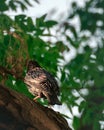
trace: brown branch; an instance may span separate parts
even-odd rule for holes
[[[19,40],[20,42],[24,44],[25,43],[24,39],[20,37],[17,33],[8,31],[7,32],[6,30],[7,34],[11,35],[15,38]]]
[[[28,52],[28,47],[24,38],[15,32],[11,32],[7,30],[4,30],[8,33],[7,34],[12,36],[21,42],[19,43],[22,43],[22,48],[25,48],[27,50],[24,52]],[[29,55],[30,54],[26,53],[27,59],[29,59]]]
[[[2,66],[0,66],[0,75],[4,76],[5,78],[5,74],[7,77],[7,75],[11,75],[15,78],[18,79],[23,80],[25,79],[21,76],[22,77],[18,76],[18,74],[13,72],[13,71],[6,68]]]
[[[0,129],[11,130],[20,130],[18,129],[25,130],[71,130],[68,126],[67,122],[66,121],[60,114],[60,113],[53,111],[53,110],[43,106],[37,103],[36,103],[32,100],[31,100],[23,95],[15,91],[1,85],[0,86]]]
[[[0,76],[1,74],[4,78],[8,76],[9,75],[11,75],[18,80],[19,79],[20,80],[24,80],[24,78],[22,76],[22,71],[20,71],[22,70],[18,71],[20,69],[16,68],[14,69],[17,70],[17,71],[13,71],[13,69],[11,69],[11,70],[4,67],[0,65]],[[21,49],[26,48],[24,50],[26,57],[24,60],[25,60],[26,64],[27,64],[28,59],[29,61],[28,47],[25,40],[22,36],[15,32],[11,32],[8,30],[4,30],[8,35],[12,36],[21,43],[23,43],[21,45]],[[18,57],[16,60],[16,65],[19,66],[17,64],[22,61],[19,61]],[[20,50],[21,52],[23,51],[21,50]]]

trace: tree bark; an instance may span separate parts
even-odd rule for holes
[[[66,121],[61,115],[60,113],[53,111],[53,110],[43,106],[38,103],[37,103],[23,95],[9,88],[2,85],[0,85],[0,130],[71,130],[68,125]]]

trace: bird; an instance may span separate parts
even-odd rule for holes
[[[58,97],[60,94],[59,87],[57,82],[53,75],[49,72],[40,66],[38,62],[35,60],[30,60],[27,65],[27,72],[24,79],[24,82],[27,86],[29,92],[34,96],[36,97],[32,99],[35,101],[37,101],[38,98],[43,98],[48,100],[48,104],[51,105],[56,105],[54,104],[61,105],[61,103],[58,98]]]

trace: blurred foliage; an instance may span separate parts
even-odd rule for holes
[[[40,65],[52,73],[58,78],[60,86],[61,92],[61,96],[60,96],[62,103],[65,103],[68,107],[73,116],[73,126],[74,130],[101,130],[101,125],[99,121],[104,121],[104,78],[104,35],[104,0],[92,0],[86,1],[84,7],[80,7],[76,2],[72,2],[72,8],[68,17],[63,23],[59,24],[53,20],[46,20],[46,14],[42,16],[35,19],[35,20],[25,15],[16,15],[13,20],[9,15],[6,15],[5,11],[11,10],[15,11],[19,8],[24,11],[28,6],[32,6],[29,0],[18,1],[8,0],[1,0],[0,7],[0,79],[1,83],[6,85],[18,91],[23,93],[32,99],[32,95],[28,92],[26,87],[22,80],[26,72],[26,64],[29,59],[34,59],[38,61]],[[65,60],[64,53],[70,53],[71,50],[70,45],[75,51],[75,55],[71,59],[67,59],[67,63]],[[78,28],[69,21],[73,21],[76,16],[79,18],[79,22]],[[82,116],[78,116],[73,113],[73,107],[77,107]],[[58,28],[55,35],[52,35],[51,31],[54,27]],[[54,42],[50,39],[55,38]],[[44,40],[47,36],[48,40]],[[60,73],[60,76],[57,74]],[[64,39],[63,41],[62,36]]]

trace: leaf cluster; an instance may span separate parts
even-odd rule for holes
[[[23,10],[25,10],[27,6],[31,5],[31,2],[27,0],[21,1],[15,1],[11,0],[6,4],[6,0],[2,0],[0,6],[0,11],[3,13],[0,13],[0,79],[1,83],[5,84],[20,92],[24,93],[26,95],[31,98],[33,97],[28,91],[25,85],[22,80],[26,72],[26,65],[28,60],[31,59],[37,60],[40,64],[43,67],[49,71],[55,76],[58,77],[59,82],[61,91],[60,97],[63,104],[64,102],[68,107],[73,116],[73,128],[76,130],[88,129],[91,130],[100,130],[101,126],[100,127],[99,121],[104,121],[104,117],[103,113],[104,105],[103,101],[104,99],[104,92],[103,94],[104,86],[104,79],[103,81],[104,73],[104,36],[103,38],[104,30],[104,18],[102,13],[104,2],[103,0],[100,1],[90,0],[86,2],[84,8],[79,7],[74,1],[72,4],[72,9],[71,13],[67,19],[61,24],[53,20],[46,20],[46,14],[42,16],[35,19],[35,20],[25,15],[16,15],[13,20],[8,14],[7,16],[4,12],[10,9],[15,11],[18,6]],[[70,53],[71,49],[74,49],[75,55],[71,59],[67,59],[67,63],[65,60],[64,53]],[[78,25],[79,30],[72,24],[69,22],[77,16],[79,19],[80,25]],[[79,118],[75,113],[74,115],[73,107],[77,107],[80,114]],[[51,31],[55,27],[59,28],[56,32],[56,36],[52,35]],[[65,39],[63,41],[60,36],[58,39],[58,33]],[[92,39],[94,39],[93,41],[94,47],[91,47]],[[55,42],[52,42],[51,38],[55,38]],[[48,40],[44,40],[47,36]]]

